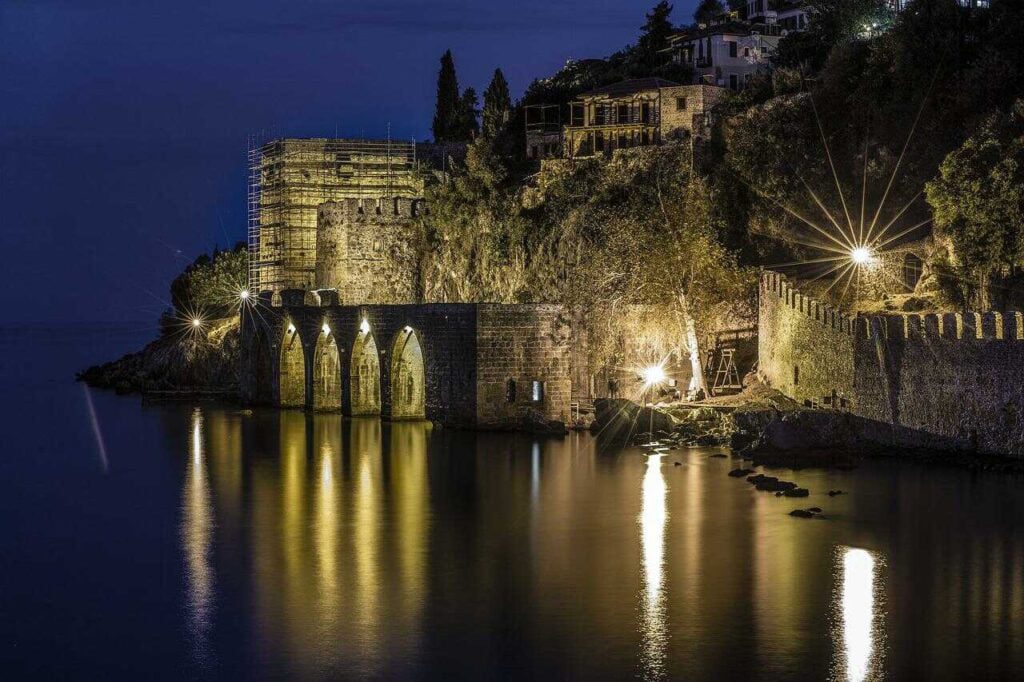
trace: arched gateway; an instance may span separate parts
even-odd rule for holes
[[[423,353],[417,334],[412,328],[407,326],[399,332],[395,340],[392,354],[391,377],[391,414],[393,419],[425,419],[425,377]]]
[[[365,415],[379,415],[381,411],[380,386],[380,365],[377,346],[367,325],[360,332],[355,341],[352,354],[350,370],[351,378],[350,384],[351,392],[351,412],[352,416]]]
[[[281,342],[279,376],[279,404],[283,407],[305,407],[305,364],[302,343],[296,328],[290,321],[286,321],[284,334]]]
[[[336,340],[329,325],[325,322],[322,326],[313,357],[313,408],[319,410],[339,410],[341,406],[341,367],[340,356]]]

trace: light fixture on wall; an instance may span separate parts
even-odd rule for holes
[[[370,326],[366,318],[364,318],[361,323],[359,328],[362,333],[365,334],[369,333],[370,329]]]
[[[328,335],[331,333],[331,329],[328,323],[324,322],[322,326],[322,331],[324,335]]]

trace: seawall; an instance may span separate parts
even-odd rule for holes
[[[1024,457],[1024,322],[1020,313],[955,313],[920,315],[904,314],[852,318],[799,292],[780,273],[766,272],[761,276],[759,296],[759,372],[764,382],[807,406],[845,411],[864,419],[870,441],[895,447],[952,450]]]

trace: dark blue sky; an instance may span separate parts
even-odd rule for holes
[[[385,136],[389,121],[394,137],[428,139],[439,54],[452,48],[461,84],[483,90],[495,66],[503,68],[516,98],[534,76],[550,74],[569,58],[603,56],[636,39],[644,14],[656,0],[526,0],[505,2],[457,0],[220,0],[216,2],[124,0],[0,0],[0,248],[3,254],[7,322],[153,320],[164,305],[169,280],[199,252],[244,238],[246,135],[264,128],[285,135]],[[694,0],[675,2],[674,22],[689,22]]]

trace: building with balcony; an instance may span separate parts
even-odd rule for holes
[[[788,32],[805,30],[808,23],[808,13],[806,3],[802,0],[749,0],[746,9],[746,19],[753,24],[761,24],[778,27],[784,34]]]
[[[772,57],[777,50],[782,31],[779,27],[762,24],[751,24],[735,21],[727,21],[716,24],[687,29],[672,36],[667,50],[673,63],[691,66],[695,75],[695,82],[737,90],[743,89],[755,75],[769,70]]]
[[[619,82],[583,93],[571,104],[568,124],[562,129],[562,155],[569,158],[609,154],[618,149],[656,145],[671,139],[702,138],[709,136],[714,107],[724,94],[724,89],[705,85],[682,85],[660,78],[643,78]]]

